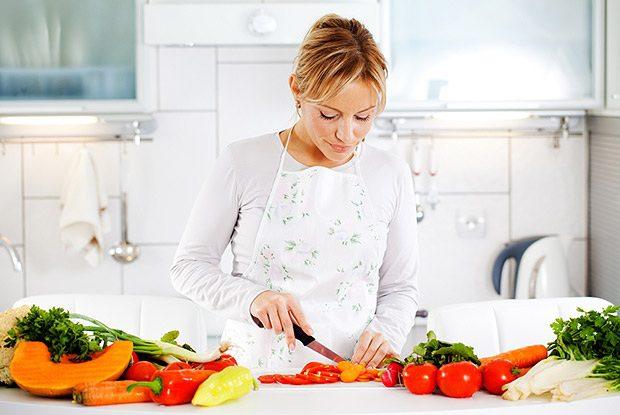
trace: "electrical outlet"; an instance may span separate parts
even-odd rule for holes
[[[484,238],[486,234],[486,212],[456,211],[456,225],[457,235],[462,238]]]

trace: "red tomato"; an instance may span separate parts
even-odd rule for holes
[[[169,364],[162,370],[177,370],[188,369],[192,369],[191,365],[185,362],[174,362]]]
[[[437,376],[437,367],[430,363],[418,364],[410,364],[405,367],[402,372],[403,385],[412,393],[417,395],[430,394],[435,390],[437,382],[436,378]]]
[[[141,381],[150,381],[153,374],[158,370],[156,366],[152,363],[148,361],[140,361],[130,366],[125,372],[124,378],[128,380]]]
[[[222,354],[219,359],[214,361],[208,362],[204,362],[193,365],[193,368],[197,369],[208,370],[213,370],[217,372],[221,371],[227,367],[237,365],[236,359],[232,356],[227,354]]]
[[[483,387],[490,393],[496,395],[500,395],[503,393],[502,386],[513,381],[514,380],[519,377],[519,369],[509,361],[504,359],[497,359],[499,360],[494,360],[482,367],[482,371]]]
[[[457,398],[463,398],[470,397],[481,388],[482,381],[482,376],[478,367],[471,362],[464,361],[460,362],[450,363],[442,366],[437,373],[437,384],[442,393],[447,396]]]
[[[131,356],[130,365],[132,365],[140,361],[140,360],[136,352],[132,352]]]

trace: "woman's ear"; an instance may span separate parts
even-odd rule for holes
[[[289,76],[289,86],[294,98],[295,102],[299,102],[300,98],[299,99],[300,91],[297,83],[297,79],[294,73]]]

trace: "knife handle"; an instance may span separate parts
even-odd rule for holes
[[[313,341],[315,341],[315,338],[305,333],[301,327],[293,322],[293,329],[295,338],[301,342],[305,346],[306,346]],[[260,327],[262,328],[264,327],[262,323],[259,319],[254,316],[252,316],[253,321]]]

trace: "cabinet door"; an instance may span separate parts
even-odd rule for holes
[[[606,107],[612,109],[620,109],[620,17],[620,0],[607,0],[607,11],[606,26],[607,30],[606,63]]]

